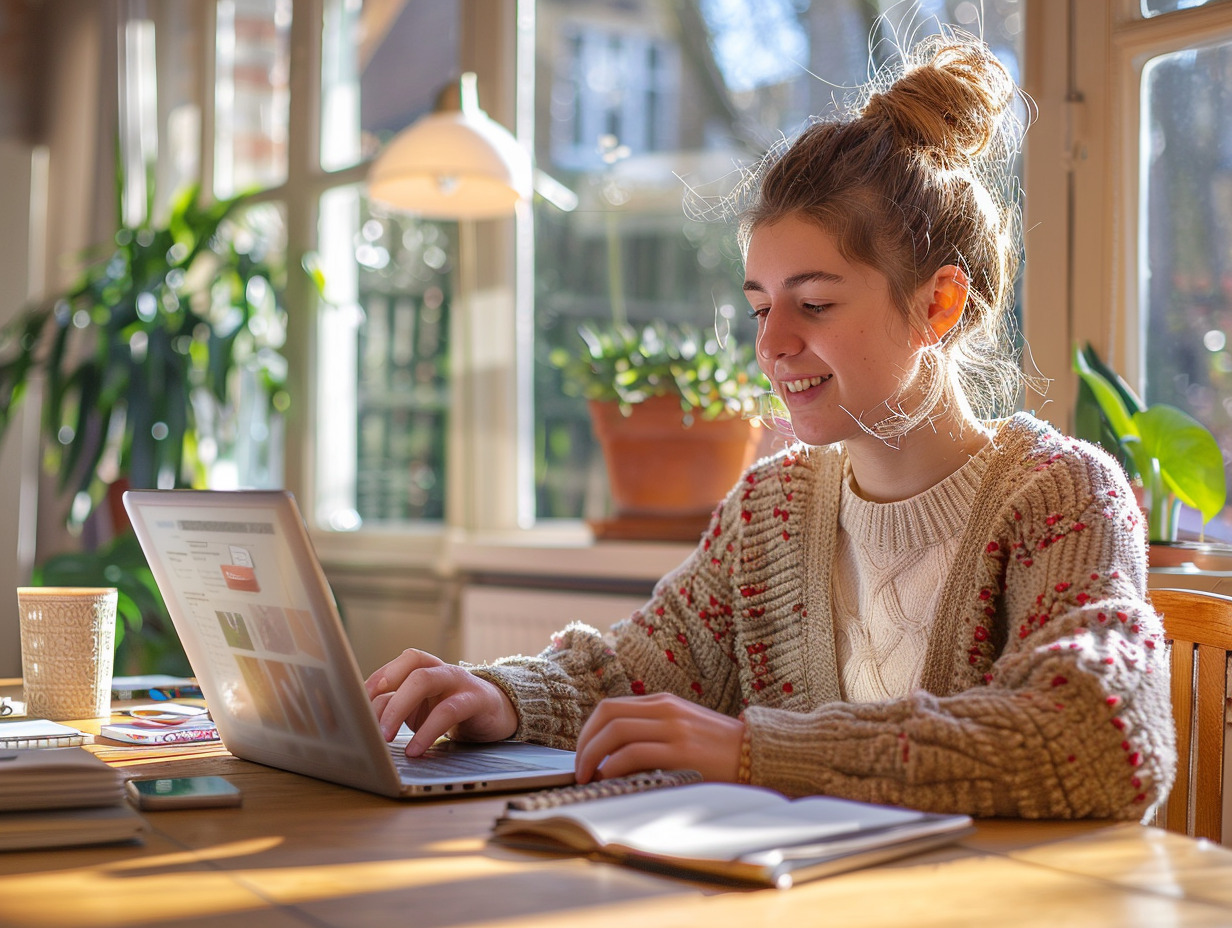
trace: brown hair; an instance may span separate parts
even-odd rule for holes
[[[899,434],[916,425],[958,390],[980,415],[996,415],[1014,404],[1020,379],[1011,335],[1013,291],[1019,256],[1019,214],[1013,164],[1024,127],[1013,111],[1019,92],[1006,69],[981,41],[956,31],[926,39],[866,87],[851,114],[811,124],[797,139],[771,150],[745,183],[738,236],[743,255],[755,228],[790,215],[809,217],[832,235],[845,259],[877,268],[887,279],[896,306],[907,316],[917,289],[944,265],[959,265],[971,279],[968,304],[958,324],[927,358],[936,368],[923,404],[884,423],[886,434]]]

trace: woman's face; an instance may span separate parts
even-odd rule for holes
[[[744,289],[758,326],[756,347],[759,365],[789,410],[795,437],[812,445],[855,440],[880,441],[868,435],[855,420],[871,428],[892,414],[891,404],[904,398],[905,388],[917,374],[922,337],[913,332],[900,310],[892,302],[887,278],[870,266],[849,263],[840,253],[833,237],[813,221],[793,215],[754,228],[748,249]],[[923,317],[927,301],[918,309]]]

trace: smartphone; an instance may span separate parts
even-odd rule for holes
[[[128,780],[126,786],[129,794],[139,809],[148,810],[230,807],[239,806],[242,800],[241,791],[222,776],[195,776]]]

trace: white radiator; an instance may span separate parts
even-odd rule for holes
[[[646,597],[615,594],[574,592],[473,585],[462,589],[460,605],[461,625],[460,656],[462,660],[476,663],[516,654],[537,654],[549,644],[552,634],[574,621],[586,623],[604,632],[615,622],[626,617],[645,603]]]

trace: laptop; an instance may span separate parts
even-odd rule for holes
[[[460,793],[536,789],[569,784],[574,780],[574,753],[516,741],[473,744],[441,740],[421,758],[406,758],[404,748],[412,733],[405,728],[393,743],[384,742],[327,581],[292,495],[284,491],[128,490],[124,504],[225,747],[236,757],[391,797],[436,797]]]

